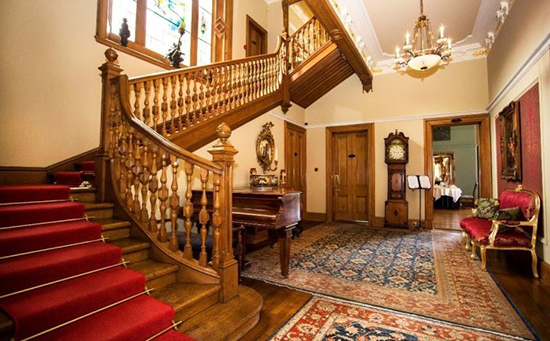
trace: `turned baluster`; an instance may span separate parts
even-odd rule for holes
[[[168,159],[166,152],[163,152],[162,157],[162,161],[161,180],[160,178],[161,185],[158,196],[160,201],[160,228],[157,239],[162,242],[167,242],[166,217],[167,206],[166,202],[168,198],[167,177],[167,172],[166,168],[167,168],[169,164]]]
[[[198,99],[197,84],[197,80],[198,72],[194,71],[196,72],[193,72],[193,76],[192,107],[192,113],[193,117],[191,118],[192,120],[192,124],[196,124],[199,122],[198,107]]]
[[[220,229],[222,223],[222,219],[220,213],[220,206],[221,208],[220,199],[220,174],[214,174],[213,179],[213,210],[212,219],[213,237],[212,260],[212,267],[217,270],[219,265],[220,257],[219,251]]]
[[[167,99],[168,93],[168,85],[169,81],[167,77],[163,78],[162,79],[162,89],[163,89],[161,109],[162,115],[161,134],[165,137],[169,136],[168,135],[167,124],[168,126],[168,103]]]
[[[160,117],[159,108],[159,104],[158,106],[159,100],[159,88],[160,84],[158,79],[153,80],[154,86],[154,91],[153,106],[152,110],[153,118],[153,123],[152,128],[156,131],[158,132],[159,126],[158,127]]]
[[[156,194],[158,190],[158,180],[157,175],[158,169],[157,165],[158,159],[158,147],[154,145],[152,149],[151,166],[151,179],[149,182],[150,202],[151,212],[149,220],[149,231],[155,234],[158,232],[156,216],[156,208],[157,196]]]
[[[208,201],[207,202],[206,190],[209,172],[205,169],[201,169],[200,176],[202,190],[201,205],[201,209],[199,213],[199,222],[201,226],[200,232],[201,240],[201,250],[200,254],[199,263],[201,266],[206,267],[207,263],[206,241],[207,233],[207,224],[209,220],[209,215],[206,208]]]
[[[149,122],[151,114],[151,111],[149,107],[150,103],[149,101],[150,91],[150,86],[151,86],[150,82],[146,82],[144,83],[137,83],[136,86],[143,86],[145,94],[144,99],[144,107],[142,113],[142,121],[148,125],[150,124]],[[136,104],[138,104],[138,101],[136,101]]]
[[[183,89],[184,87],[184,76],[180,73],[177,78],[178,83],[179,85],[179,89],[177,101],[178,113],[178,120],[177,131],[183,131],[184,127],[184,95]]]
[[[140,177],[141,185],[142,204],[141,211],[140,220],[145,224],[147,224],[149,220],[149,216],[147,208],[147,202],[148,190],[147,186],[150,180],[149,163],[149,142],[145,142],[142,148],[143,151],[142,164],[143,171]]]
[[[184,224],[186,237],[184,249],[184,257],[190,260],[193,256],[192,252],[191,237],[191,230],[193,226],[192,218],[193,214],[192,191],[192,177],[194,169],[194,165],[189,162],[185,162],[186,184],[186,191],[185,196],[186,200],[184,206],[184,214],[185,220]]]
[[[169,132],[170,134],[174,134],[177,130],[176,121],[177,110],[178,108],[176,99],[177,95],[177,77],[175,76],[171,76],[170,79],[171,96],[170,105],[170,128]],[[181,113],[180,116],[181,118]]]
[[[211,117],[215,116],[219,114],[220,95],[219,88],[220,84],[221,69],[217,67],[214,70],[212,82],[213,90],[212,102],[213,104],[211,110]]]
[[[190,72],[185,75],[186,88],[185,107],[185,127],[188,128],[191,126],[191,106],[192,102],[190,94],[191,93],[190,78]]]
[[[206,106],[206,102],[207,100],[205,92],[205,84],[208,80],[208,75],[205,70],[200,71],[200,87],[199,92],[200,90],[199,103],[199,119],[202,121],[206,121],[206,111],[207,113]]]
[[[126,192],[126,183],[127,179],[126,172],[126,165],[128,152],[127,137],[128,139],[127,132],[127,126],[124,121],[122,125],[120,141],[121,140],[119,149],[120,161],[120,171],[118,184],[121,198],[125,198]]]
[[[179,197],[177,193],[178,189],[177,175],[179,163],[176,157],[172,155],[172,182],[171,186],[172,194],[170,197],[170,210],[171,232],[171,236],[169,246],[170,250],[175,251],[179,250],[179,245],[177,236],[178,224],[177,222],[179,206]]]
[[[140,137],[138,133],[135,134],[134,142],[135,148],[134,146],[135,162],[134,166],[132,170],[134,182],[134,187],[133,212],[139,217],[141,209],[140,194],[140,186],[141,182],[140,178],[142,174],[141,155]]]
[[[126,173],[127,177],[126,186],[126,196],[125,198],[128,209],[133,212],[133,196],[132,192],[133,178],[133,169],[135,165],[134,153],[133,132],[133,128],[129,128],[128,139],[128,157],[126,163]]]

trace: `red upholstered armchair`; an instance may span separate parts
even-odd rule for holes
[[[537,193],[523,189],[520,184],[516,189],[507,189],[501,195],[499,199],[500,205],[500,209],[519,207],[520,211],[520,219],[513,221],[506,221],[469,217],[462,220],[460,224],[463,231],[463,236],[466,242],[466,249],[471,249],[471,258],[476,259],[476,248],[480,249],[482,265],[483,270],[486,268],[486,252],[488,249],[509,250],[522,250],[531,252],[532,258],[532,269],[534,277],[538,278],[537,261],[537,256],[535,251],[538,221],[540,209],[540,198]]]

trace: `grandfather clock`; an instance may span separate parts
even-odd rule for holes
[[[390,133],[385,139],[385,159],[388,169],[388,197],[385,203],[385,221],[384,226],[398,228],[408,228],[408,203],[406,200],[406,164],[408,163],[409,153],[408,138],[403,133],[396,130],[395,133]]]

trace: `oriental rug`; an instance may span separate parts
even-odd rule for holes
[[[500,340],[516,340],[499,333],[494,333],[472,328],[468,328],[450,323],[431,320],[388,310],[337,301],[314,297],[303,307],[281,328],[269,339],[273,341],[314,341],[329,340],[350,341],[355,340],[362,341],[371,340],[382,341],[391,340],[406,341],[429,340],[493,341]]]
[[[242,276],[313,293],[376,306],[450,322],[527,338],[534,338],[531,332],[490,275],[480,267],[480,261],[470,259],[469,254],[462,245],[460,233],[445,231],[432,231],[414,232],[376,229],[352,224],[338,223],[327,223],[305,231],[302,236],[292,241],[290,276],[285,279],[280,274],[278,247],[261,249],[247,256],[252,265]]]

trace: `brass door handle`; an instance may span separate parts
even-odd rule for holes
[[[335,175],[333,176],[334,182],[334,187],[337,187],[340,186],[340,179],[339,175]],[[338,190],[340,189],[336,188],[336,191],[340,191]]]

